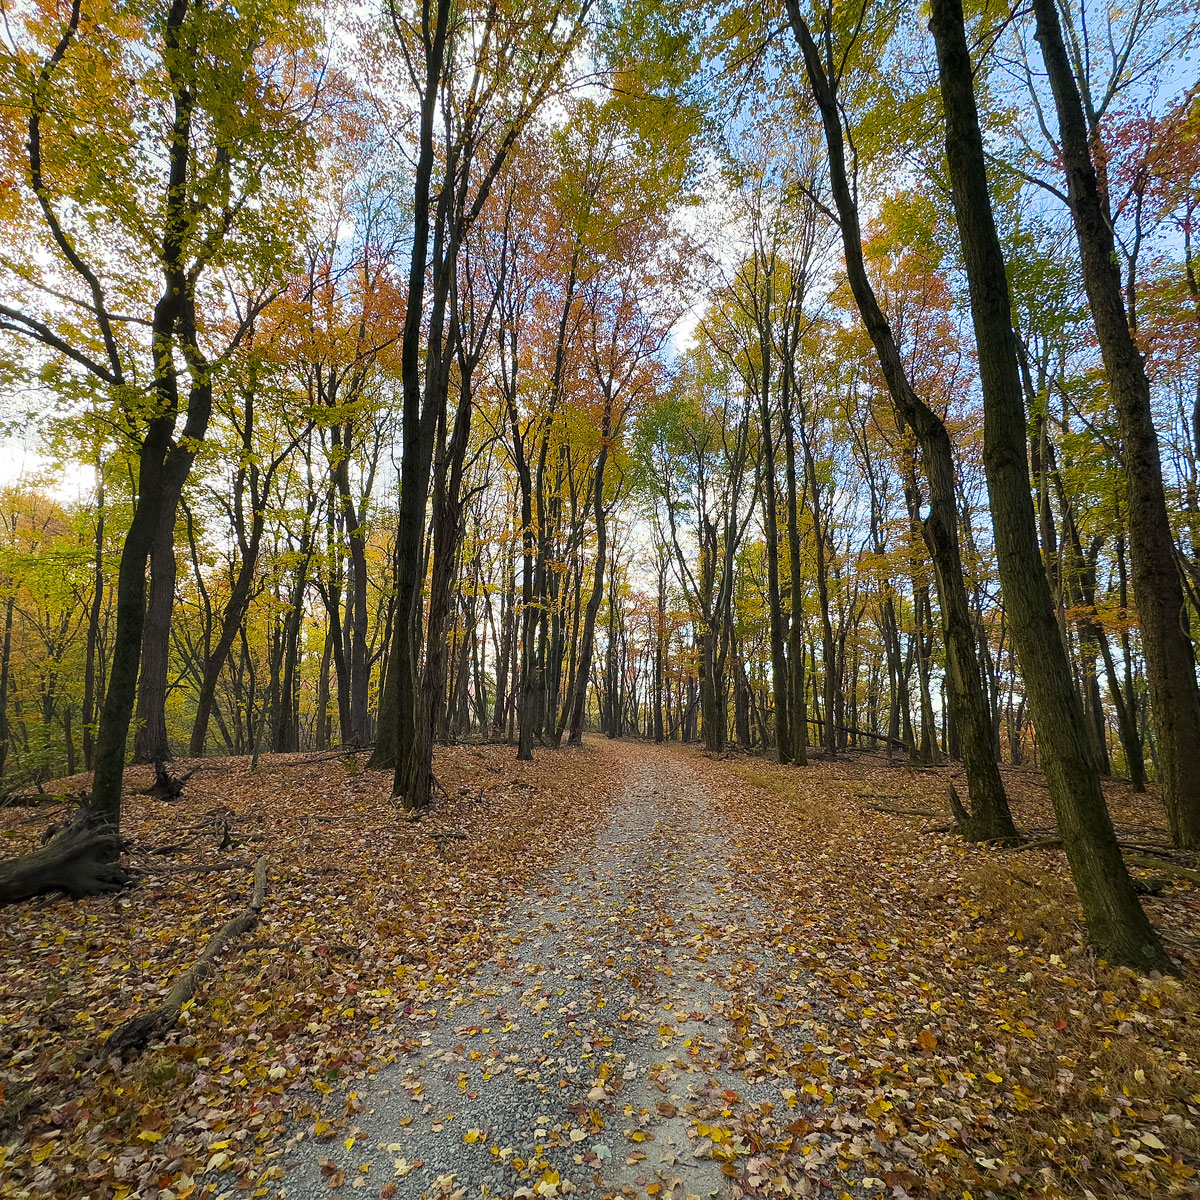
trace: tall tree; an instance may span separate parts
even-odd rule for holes
[[[423,636],[421,603],[425,573],[425,520],[437,428],[444,422],[453,350],[451,292],[463,240],[488,201],[493,186],[524,129],[558,83],[579,42],[591,0],[565,5],[555,3],[515,12],[491,0],[479,7],[457,8],[447,0],[436,0],[413,14],[391,9],[394,30],[417,102],[418,130],[414,177],[411,263],[401,341],[403,416],[394,622],[373,764],[395,767],[394,792],[408,812],[428,805],[432,775],[432,749],[420,697]]]
[[[53,868],[22,883],[31,890],[64,884],[77,892],[113,886],[122,876],[113,865],[97,866],[96,857],[115,857],[127,739],[136,691],[145,618],[146,565],[157,530],[172,523],[183,485],[206,433],[212,408],[214,379],[224,355],[239,343],[249,322],[237,322],[230,336],[211,339],[206,307],[224,307],[215,265],[248,268],[248,312],[258,312],[273,293],[284,257],[280,204],[303,165],[315,91],[294,85],[317,78],[309,49],[314,31],[301,5],[252,4],[236,13],[180,0],[141,16],[102,4],[84,22],[80,0],[74,1],[65,19],[29,24],[4,76],[6,121],[24,120],[24,138],[7,131],[5,151],[21,145],[21,161],[5,164],[8,177],[22,180],[30,201],[22,216],[30,243],[2,263],[17,296],[0,307],[0,331],[37,343],[61,373],[66,391],[84,380],[107,395],[133,464],[136,497],[118,571],[116,630],[96,745],[90,820],[99,829],[96,842],[80,846],[78,834]],[[104,97],[79,109],[78,96],[94,96],[100,86]],[[52,31],[44,45],[35,31]]]
[[[1061,833],[1093,942],[1105,957],[1146,970],[1170,970],[1170,960],[1144,913],[1123,862],[1103,796],[1084,721],[1039,554],[1026,455],[1024,400],[1004,260],[992,213],[961,0],[932,0],[931,28],[936,40],[946,127],[946,145],[954,204],[966,264],[985,405],[985,458],[1002,583]]]
[[[945,425],[937,413],[916,394],[908,378],[892,332],[877,299],[865,267],[857,203],[850,184],[838,86],[865,28],[866,5],[857,5],[859,21],[842,12],[836,16],[832,7],[821,7],[820,49],[796,0],[787,0],[787,14],[803,55],[807,77],[824,128],[832,193],[839,221],[849,285],[876,354],[898,417],[913,431],[921,447],[930,493],[930,513],[921,526],[936,571],[947,650],[949,684],[967,773],[971,810],[967,834],[980,841],[1015,837],[1015,830],[994,755],[990,724],[976,651],[960,553],[954,457]],[[843,44],[837,44],[837,34],[844,25],[850,30]]]
[[[1111,213],[1097,175],[1082,99],[1063,38],[1056,0],[1033,0],[1037,36],[1055,102],[1071,214],[1079,246],[1084,281],[1121,434],[1121,452],[1126,481],[1134,596],[1140,623],[1162,779],[1163,797],[1173,841],[1178,847],[1200,848],[1200,687],[1164,489],[1158,437],[1153,418],[1148,376],[1126,312]]]

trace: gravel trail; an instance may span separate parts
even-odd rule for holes
[[[606,824],[573,861],[550,864],[540,893],[514,902],[503,949],[429,1018],[411,1020],[412,1053],[378,1074],[361,1094],[362,1108],[333,1140],[307,1136],[289,1153],[282,1194],[290,1200],[309,1200],[356,1188],[363,1195],[445,1198],[622,1194],[673,1199],[723,1197],[731,1183],[721,1168],[738,1150],[735,1115],[747,1105],[780,1100],[778,1085],[749,1082],[729,1064],[740,1041],[734,1020],[735,992],[758,964],[744,956],[772,954],[761,914],[736,891],[736,842],[714,817],[700,775],[682,754],[645,751],[621,759],[629,775]]]

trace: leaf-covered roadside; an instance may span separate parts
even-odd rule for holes
[[[704,1043],[721,1049],[696,1105],[681,1104],[693,1155],[720,1162],[732,1196],[1151,1197],[1194,1194],[1200,1162],[1196,929],[1200,896],[1179,878],[1145,901],[1182,967],[1182,979],[1144,979],[1093,961],[1067,871],[1059,851],[985,849],[924,828],[941,822],[879,809],[943,810],[954,769],[910,770],[879,755],[793,769],[750,757],[716,760],[692,751],[596,742],[518,766],[506,746],[439,750],[438,775],[446,793],[421,823],[402,822],[386,801],[389,779],[330,759],[270,758],[253,774],[245,760],[208,764],[174,805],[131,797],[131,865],[149,872],[120,898],[30,902],[5,910],[0,1014],[7,1036],[1,1073],[2,1194],[74,1197],[279,1195],[285,1140],[312,1133],[350,1149],[374,1097],[373,1074],[391,1058],[416,1071],[418,1034],[470,994],[477,963],[512,959],[513,898],[544,890],[556,865],[592,843],[635,758],[674,755],[696,776],[715,828],[728,831],[728,866],[709,882],[722,918],[695,926],[665,842],[621,939],[707,960],[715,938],[736,952],[714,998],[721,1015]],[[102,1040],[126,1018],[151,1007],[215,929],[246,904],[252,858],[269,860],[270,888],[259,927],[225,954],[168,1040],[124,1065],[105,1058]],[[1108,800],[1127,839],[1152,845],[1161,826],[1154,801],[1113,785]],[[1050,811],[1037,773],[1009,769],[1005,780],[1022,828],[1049,829]],[[11,848],[36,842],[54,809],[6,809]],[[645,1164],[644,1194],[675,1197],[650,1175],[663,1146],[643,1147],[642,1110],[627,1163]],[[334,1168],[322,1186],[398,1195],[395,1182]],[[638,969],[613,960],[618,978],[584,978],[598,999],[622,999]],[[210,874],[167,872],[164,867],[235,861],[248,865]],[[670,1038],[650,988],[641,1019]],[[669,1051],[657,1048],[649,1077],[662,1073]],[[557,1195],[544,1172],[537,1195]]]
[[[786,951],[792,970],[770,975],[768,961],[740,987],[742,1062],[749,1078],[790,1075],[794,1090],[786,1110],[749,1113],[742,1124],[748,1157],[735,1170],[746,1194],[769,1195],[786,1179],[858,1194],[973,1196],[1157,1196],[1195,1194],[1200,1156],[1200,1023],[1196,982],[1200,897],[1192,883],[1174,878],[1161,894],[1144,900],[1184,973],[1182,979],[1140,977],[1095,961],[1085,950],[1083,924],[1062,853],[1047,849],[1013,852],[966,845],[953,836],[922,831],[938,822],[880,812],[874,805],[945,809],[951,769],[911,771],[878,758],[793,770],[757,760],[729,765],[751,786],[733,802],[716,792],[739,836],[746,880],[772,906],[775,946]],[[1008,769],[1006,783],[1020,827],[1050,827],[1053,821],[1040,775]],[[1118,825],[1149,841],[1162,823],[1154,801],[1114,784],[1108,798]]]
[[[445,793],[431,816],[415,825],[399,819],[388,799],[390,776],[334,759],[274,756],[252,774],[248,758],[206,764],[175,804],[130,794],[125,833],[140,883],[117,898],[31,901],[5,910],[0,941],[0,1026],[6,1031],[0,1071],[0,1193],[103,1198],[157,1193],[164,1200],[234,1188],[260,1195],[280,1173],[273,1161],[294,1117],[306,1115],[334,1089],[349,1087],[404,1046],[403,1016],[435,1008],[447,986],[491,953],[496,919],[506,898],[520,892],[562,848],[586,837],[614,780],[590,751],[564,752],[515,765],[509,748],[438,749],[437,774]],[[103,1041],[122,1021],[153,1006],[217,928],[248,902],[252,857],[267,856],[270,888],[258,928],[226,953],[171,1037],[126,1064],[105,1057]],[[65,807],[3,810],[6,855],[35,845],[50,821],[70,815]],[[171,871],[172,867],[236,859],[248,865],[212,873]],[[150,783],[148,768],[128,771],[127,789]]]

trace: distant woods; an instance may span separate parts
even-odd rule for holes
[[[507,740],[522,759],[578,742],[584,731],[768,752],[787,764],[874,748],[914,765],[962,760],[968,783],[967,837],[1015,839],[998,763],[1041,766],[1094,865],[1115,854],[1098,779],[1158,784],[1175,845],[1200,847],[1200,703],[1192,638],[1200,617],[1200,384],[1195,220],[1200,209],[1200,103],[1194,78],[1153,94],[1149,81],[1178,77],[1196,30],[1159,0],[1113,9],[1100,55],[1089,10],[1042,0],[1004,25],[938,0],[930,32],[903,12],[787,1],[776,13],[731,4],[705,23],[677,7],[625,3],[619,19],[573,4],[390,6],[382,19],[293,1],[244,9],[33,6],[5,32],[0,354],[11,424],[40,462],[0,492],[0,777],[7,792],[92,769],[91,819],[116,828],[126,761],[366,747],[407,810],[430,803],[435,742]]]

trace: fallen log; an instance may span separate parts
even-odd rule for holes
[[[373,745],[358,747],[347,747],[300,758],[286,762],[274,761],[270,764],[273,768],[283,770],[330,761],[352,759],[356,761],[358,755],[369,752],[374,749]]]
[[[260,858],[255,865],[253,894],[248,906],[209,940],[192,966],[180,975],[161,1004],[150,1013],[131,1018],[118,1027],[105,1042],[105,1051],[111,1054],[138,1053],[153,1038],[166,1032],[176,1023],[184,1005],[194,994],[198,986],[228,942],[251,929],[256,923],[265,898],[267,879],[265,858]]]
[[[883,743],[895,749],[906,750],[904,742],[887,735],[882,735],[854,726],[848,726],[839,724],[834,727],[838,733],[850,736],[856,736]],[[823,718],[808,718],[808,724],[824,731],[825,722]]]
[[[0,905],[27,899],[44,892],[59,890],[66,892],[72,899],[121,889],[128,881],[127,873],[118,865],[120,846],[118,832],[108,824],[95,821],[85,812],[71,824],[56,833],[41,847],[23,856],[0,863]]]

